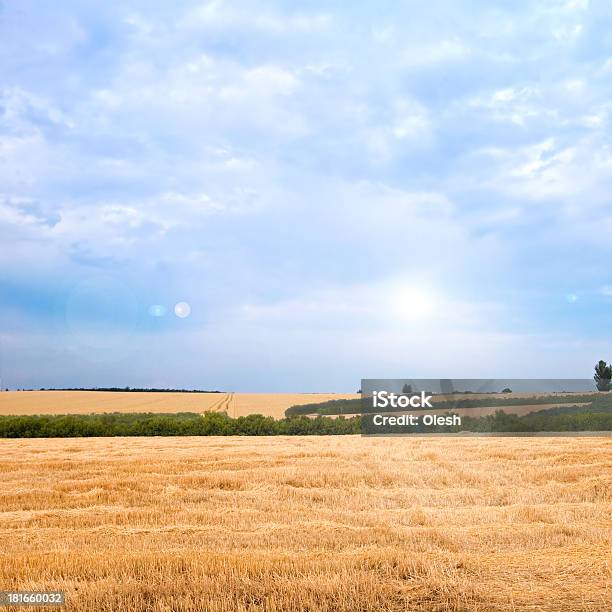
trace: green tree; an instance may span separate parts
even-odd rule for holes
[[[612,387],[612,364],[608,366],[604,360],[600,360],[595,367],[595,372],[594,379],[596,383],[597,389],[600,391],[609,391]]]

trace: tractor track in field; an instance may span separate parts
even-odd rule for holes
[[[206,411],[214,412],[218,412],[221,407],[223,404],[226,398],[226,394],[222,394],[221,398],[215,402],[209,407],[208,407]]]
[[[220,412],[224,412],[231,416],[230,414],[230,410],[232,406],[234,393],[232,392],[230,393],[225,393],[221,399],[213,404],[209,409],[209,411]]]

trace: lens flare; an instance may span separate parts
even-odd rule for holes
[[[162,305],[156,304],[150,306],[148,311],[151,316],[156,317],[161,317],[165,315],[166,313],[166,308]]]
[[[186,302],[180,302],[175,305],[174,310],[176,316],[180,318],[186,318],[190,315],[191,311],[190,305]]]

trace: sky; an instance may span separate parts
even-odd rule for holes
[[[378,2],[188,1],[127,0],[106,3],[70,0],[53,3],[0,2],[0,375],[5,388],[143,386],[259,391],[355,391],[361,378],[590,378],[595,361],[612,359],[612,191],[612,4],[588,0]]]

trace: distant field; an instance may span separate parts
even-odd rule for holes
[[[521,405],[511,406],[504,408],[504,412],[508,414],[514,414],[520,416],[539,411],[560,407],[567,406],[567,404],[550,403],[552,404],[541,404]],[[461,416],[468,416],[477,417],[494,414],[501,409],[498,405],[489,407],[467,408],[455,408],[451,411]],[[381,411],[380,414],[387,415],[413,414],[417,415],[422,415],[424,411],[399,411],[389,412]],[[338,418],[342,416],[345,418],[351,418],[356,416],[360,416],[360,413],[344,413],[341,415],[333,414],[328,416],[331,418]],[[429,409],[425,411],[429,414],[447,414],[449,409]],[[575,406],[587,406],[590,404],[582,403],[576,403]],[[316,415],[309,415],[312,419]]]
[[[21,391],[17,392],[0,392],[0,415],[60,414],[82,414],[108,412],[151,412],[158,413],[224,411],[234,417],[257,413],[278,418],[283,417],[285,410],[291,406],[340,399],[348,399],[359,398],[357,394],[304,393],[291,394],[285,393],[158,393],[76,391]]]
[[[608,393],[587,392],[587,393],[548,392],[544,393],[450,394],[433,395],[431,399],[433,409],[426,410],[433,414],[442,414],[449,411],[459,415],[477,417],[493,414],[500,409],[507,414],[524,415],[538,411],[555,409],[572,405],[581,407],[607,411],[612,407],[612,394]],[[351,416],[370,413],[412,413],[411,409],[396,405],[388,404],[383,408],[372,406],[370,401],[363,405],[360,399],[334,399],[334,401],[295,405],[286,411],[286,416],[309,415],[340,415]],[[419,408],[421,415],[423,409]]]
[[[265,610],[343,612],[538,610],[561,611],[612,610],[610,567],[612,482],[612,447],[609,438],[418,439],[298,436],[269,438],[119,438],[0,440],[0,583],[2,589],[65,590],[70,612],[126,611],[177,612]]]

